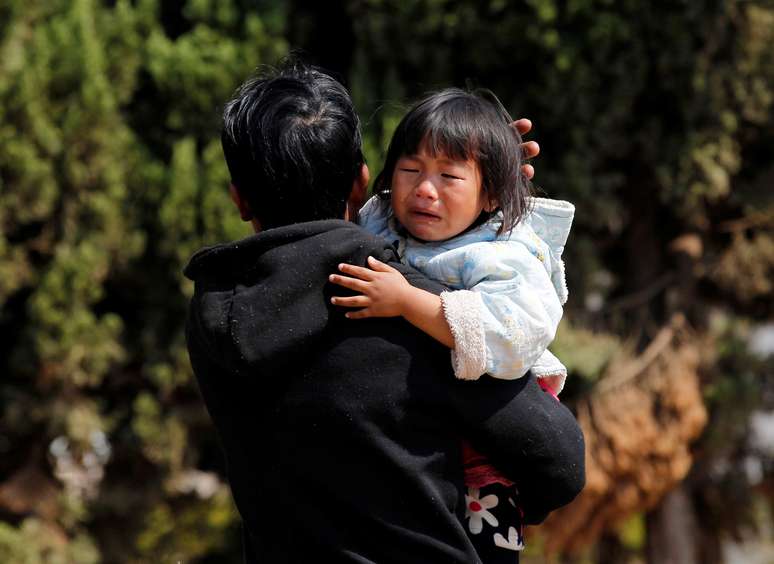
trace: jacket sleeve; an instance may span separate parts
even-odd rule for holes
[[[485,373],[499,379],[513,379],[522,377],[535,363],[553,339],[562,314],[562,305],[543,261],[541,247],[517,240],[471,244],[462,267],[462,283],[468,290],[446,292],[441,295],[445,316],[455,339],[455,347],[452,356],[455,373],[459,379],[473,380]]]

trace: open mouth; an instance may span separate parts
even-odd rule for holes
[[[416,219],[433,220],[440,220],[440,216],[436,214],[427,211],[419,210],[413,210],[410,212]]]

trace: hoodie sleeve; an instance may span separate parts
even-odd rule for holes
[[[451,388],[451,402],[460,419],[461,433],[504,475],[514,482],[519,490],[521,507],[527,524],[537,524],[543,521],[550,512],[570,502],[578,495],[585,485],[585,445],[581,429],[571,412],[551,395],[540,388],[535,377],[531,373],[517,380],[482,379],[476,382],[455,381]]]

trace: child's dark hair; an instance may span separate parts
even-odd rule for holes
[[[346,201],[363,163],[359,120],[347,90],[332,77],[318,69],[291,58],[276,69],[266,67],[243,84],[225,108],[223,115],[222,146],[233,184],[250,205],[252,210],[264,229],[300,222],[343,217]]]
[[[478,163],[482,177],[482,185],[489,200],[495,202],[503,215],[503,222],[497,234],[513,229],[528,210],[530,183],[522,171],[523,158],[520,133],[511,125],[512,119],[498,98],[490,90],[480,89],[469,92],[456,88],[448,88],[428,95],[412,107],[397,126],[388,149],[384,167],[374,182],[374,192],[384,201],[390,198],[392,179],[397,161],[403,156],[415,154],[422,148],[434,156],[442,154],[456,160],[472,159]]]

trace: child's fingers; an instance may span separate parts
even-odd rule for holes
[[[533,166],[529,164],[526,164],[521,167],[522,172],[526,178],[530,180],[534,177],[535,171]]]
[[[363,309],[356,311],[352,312],[348,312],[344,315],[349,319],[361,319],[373,317],[369,309]]]
[[[339,265],[339,270],[344,273],[351,275],[363,280],[369,281],[373,279],[373,274],[372,270],[365,268],[349,264],[343,263]]]
[[[368,286],[368,283],[358,279],[339,275],[333,274],[329,276],[329,281],[335,284],[364,294]]]
[[[382,262],[375,258],[370,255],[367,259],[368,264],[373,270],[377,271],[386,272],[391,272],[396,270],[387,264]]]
[[[331,297],[331,303],[337,306],[346,307],[367,307],[371,305],[371,299],[367,296],[351,296],[347,297]]]

